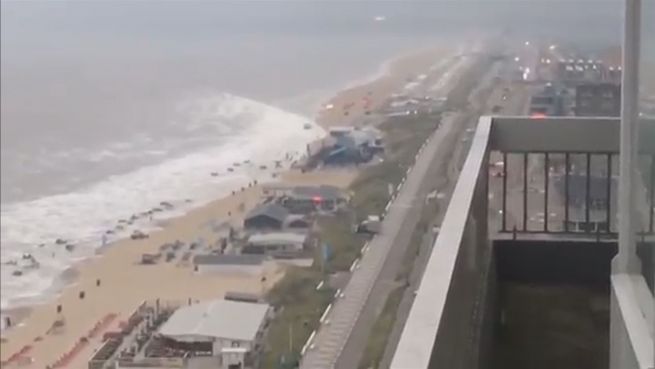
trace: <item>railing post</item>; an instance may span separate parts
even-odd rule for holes
[[[528,199],[528,153],[524,153],[523,156],[523,231],[526,232],[528,227],[527,226]]]
[[[591,154],[587,152],[586,157],[586,171],[585,194],[585,227],[587,233],[591,231],[590,209],[591,203]]]
[[[548,212],[549,208],[548,207],[549,185],[549,172],[550,174],[549,154],[550,153],[546,152],[544,158],[544,216],[544,232],[548,233],[548,220],[549,216]]]
[[[648,228],[650,233],[654,233],[655,203],[655,155],[652,155],[650,159],[651,163],[650,171],[649,192],[650,196],[649,203],[650,207],[649,212],[649,226]]]
[[[607,154],[607,173],[606,180],[607,178],[606,189],[606,215],[607,229],[607,233],[611,233],[611,198],[612,176],[612,153]]]
[[[569,231],[569,182],[570,160],[570,155],[567,151],[565,154],[565,179],[564,177],[565,183],[564,187],[565,192],[564,207],[564,231],[567,232]]]
[[[507,153],[503,151],[503,163],[502,186],[502,217],[501,228],[504,233],[507,229],[506,226],[506,214],[507,192],[507,164],[508,166],[507,157]]]

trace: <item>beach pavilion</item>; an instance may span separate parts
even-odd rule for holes
[[[219,299],[206,302],[184,306],[175,311],[171,317],[160,327],[159,334],[163,342],[162,352],[175,352],[185,357],[195,357],[199,360],[216,363],[218,368],[227,369],[240,369],[252,366],[261,347],[263,335],[271,310],[268,304],[241,302]]]

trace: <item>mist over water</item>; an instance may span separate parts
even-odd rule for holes
[[[108,2],[2,2],[2,172],[2,203],[70,190],[60,179],[82,185],[103,176],[102,161],[90,159],[95,150],[114,152],[112,148],[130,145],[141,147],[145,141],[180,135],[188,118],[175,111],[176,103],[202,91],[226,92],[279,106],[311,117],[318,101],[348,82],[373,71],[386,59],[400,52],[428,45],[435,40],[461,39],[463,34],[505,31],[520,38],[533,35],[596,40],[601,43],[618,38],[620,9],[616,1],[500,0],[473,1],[393,2],[379,1],[349,2],[264,1],[256,2]],[[585,29],[565,28],[566,24],[576,25],[580,14],[577,8],[592,12],[585,19]],[[84,167],[85,176],[74,178],[79,166]],[[125,166],[112,165],[112,172],[128,170]],[[386,16],[386,22],[373,22],[376,15]],[[179,147],[170,143],[170,154],[176,154]],[[146,156],[135,165],[153,161]],[[48,184],[39,183],[43,175],[49,179]]]
[[[492,36],[503,33],[520,39],[530,37],[582,40],[591,47],[619,43],[621,2],[610,0],[516,0],[438,1],[428,2],[354,1],[141,2],[131,1],[83,2],[1,2],[1,143],[2,261],[25,252],[38,253],[37,244],[59,237],[94,239],[111,221],[177,196],[178,201],[192,194],[218,195],[220,187],[254,179],[252,172],[209,180],[209,171],[223,171],[234,160],[265,160],[285,152],[261,152],[262,140],[273,130],[279,131],[278,146],[299,151],[320,132],[317,128],[305,133],[302,126],[311,121],[319,103],[344,86],[380,72],[381,63],[397,54],[436,44],[457,43],[469,36]],[[65,267],[72,257],[43,266],[39,281],[3,279],[3,293],[48,287],[52,273]],[[206,179],[210,188],[197,188],[190,185]],[[581,10],[587,12],[584,30],[579,26]],[[385,16],[384,22],[375,22],[375,16]]]

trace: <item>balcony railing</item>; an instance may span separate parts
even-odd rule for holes
[[[458,368],[483,368],[488,361],[491,319],[485,305],[488,299],[489,284],[494,283],[490,239],[497,237],[531,238],[536,237],[600,240],[613,240],[617,232],[617,187],[619,143],[619,120],[607,118],[568,118],[534,119],[523,117],[482,117],[475,132],[468,157],[463,167],[424,273],[422,280],[393,357],[391,369]],[[655,137],[655,123],[643,124],[639,154],[651,169],[650,175],[643,176],[641,195],[637,197],[644,210],[639,214],[641,241],[652,246],[653,236],[655,144],[646,137]],[[644,275],[652,277],[652,259],[644,261]],[[649,304],[642,298],[634,304]],[[625,329],[635,329],[632,325],[622,324]],[[641,318],[653,320],[647,313]],[[650,356],[653,347],[651,330]],[[520,158],[512,163],[511,156]],[[637,310],[651,309],[652,305]],[[638,352],[634,355],[649,354]]]

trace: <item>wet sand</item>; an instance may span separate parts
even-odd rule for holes
[[[171,262],[160,261],[155,265],[140,265],[142,253],[158,253],[160,245],[178,240],[188,243],[202,237],[210,243],[218,238],[208,224],[226,222],[240,226],[244,216],[261,198],[261,186],[257,185],[193,210],[183,216],[167,221],[165,228],[150,234],[148,239],[118,241],[103,249],[100,254],[77,265],[75,282],[64,289],[59,297],[48,303],[13,312],[15,322],[22,314],[22,323],[3,333],[1,356],[3,361],[26,345],[33,346],[24,356],[31,358],[32,362],[22,368],[42,368],[52,363],[68,350],[100,320],[109,314],[119,314],[105,331],[110,330],[145,300],[203,300],[222,297],[226,291],[262,293],[283,276],[283,268],[267,263],[261,275],[237,275],[195,274],[191,266],[179,263],[181,253]],[[371,83],[342,91],[325,104],[333,104],[335,108],[319,112],[317,121],[324,127],[349,124],[370,109],[375,109],[406,84],[408,79],[427,72],[430,66],[450,55],[448,49],[425,50],[392,62],[388,75]],[[283,184],[327,184],[347,188],[358,173],[353,169],[326,169],[304,173],[294,170],[283,173],[280,179]],[[74,358],[69,367],[82,368],[100,343],[98,337]],[[371,103],[367,109],[361,104],[349,107],[348,119],[344,119],[343,106],[355,100],[360,100],[367,95]],[[65,320],[64,330],[57,334],[45,334],[57,319]],[[57,314],[57,305],[62,305],[62,314]],[[266,276],[266,284],[262,285],[261,276]],[[79,295],[82,290],[86,294],[83,300]],[[100,280],[100,286],[95,285]]]

